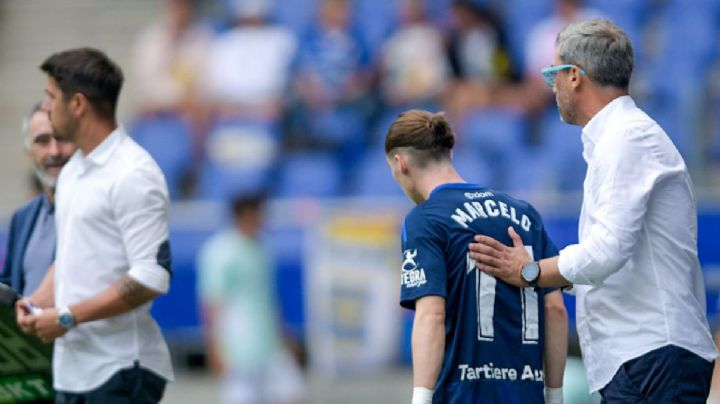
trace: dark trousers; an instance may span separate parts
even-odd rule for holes
[[[97,388],[87,392],[80,393],[56,391],[55,404],[155,404],[160,402],[165,391],[166,380],[152,372],[142,368],[137,363],[134,367],[118,371],[106,382]]]
[[[714,363],[708,361],[685,349],[672,345],[668,345],[631,360],[623,364],[609,383],[601,389],[602,403],[614,404],[635,403],[662,404],[667,403],[678,404],[682,403],[705,404],[709,393]]]

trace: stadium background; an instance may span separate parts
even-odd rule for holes
[[[202,343],[195,292],[195,255],[202,242],[228,220],[221,201],[224,196],[262,184],[271,184],[272,201],[266,234],[278,265],[278,287],[284,323],[307,348],[311,402],[409,401],[408,332],[411,319],[395,304],[395,288],[385,291],[382,286],[395,282],[399,260],[394,235],[404,212],[410,207],[388,175],[379,144],[388,122],[404,106],[385,101],[376,86],[369,85],[367,102],[360,104],[361,119],[346,115],[323,122],[325,133],[347,132],[345,139],[318,139],[298,141],[290,102],[276,121],[257,125],[257,119],[237,120],[219,149],[241,148],[233,154],[212,155],[213,146],[199,156],[178,145],[187,144],[186,133],[170,119],[151,119],[137,113],[142,92],[132,78],[133,44],[141,30],[161,15],[162,1],[52,0],[5,0],[0,3],[0,170],[3,188],[0,198],[0,214],[6,231],[10,213],[31,196],[31,169],[22,151],[20,121],[28,106],[42,97],[45,79],[36,67],[49,53],[69,47],[94,46],[104,50],[122,66],[128,79],[120,101],[120,120],[161,162],[174,190],[171,229],[175,273],[170,295],[157,301],[154,311],[171,344],[180,382],[168,387],[168,402],[213,401],[215,384],[202,369]],[[684,155],[695,181],[699,208],[699,251],[707,281],[709,317],[714,320],[720,285],[720,169],[720,101],[718,45],[720,0],[683,1],[593,0],[585,3],[621,25],[635,42],[637,61],[631,92],[642,106],[665,127]],[[575,241],[583,165],[580,156],[580,129],[560,123],[552,106],[532,115],[510,105],[475,107],[454,122],[462,138],[458,147],[458,166],[466,178],[510,191],[534,203],[546,218],[548,231],[560,248]],[[500,16],[504,47],[515,72],[507,75],[507,84],[523,84],[525,42],[533,27],[554,12],[554,0],[478,0]],[[354,0],[351,21],[371,54],[365,67],[375,75],[383,44],[399,25],[398,1]],[[299,50],[303,48],[303,33],[314,26],[316,0],[277,0],[269,18],[297,34]],[[225,30],[228,1],[200,2],[203,19],[218,36]],[[431,22],[444,35],[452,29],[451,0],[427,0]],[[217,161],[242,157],[246,142],[257,149],[274,151],[252,167],[227,167]],[[439,110],[446,106],[440,99],[416,104]],[[573,362],[570,377],[583,378]],[[520,177],[503,175],[523,170]]]

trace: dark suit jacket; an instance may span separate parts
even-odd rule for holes
[[[26,249],[35,225],[36,220],[41,209],[45,195],[41,194],[19,209],[13,214],[8,235],[8,242],[5,261],[0,278],[0,282],[9,285],[19,293],[21,293],[24,287],[23,264]]]

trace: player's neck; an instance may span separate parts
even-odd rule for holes
[[[457,172],[451,164],[443,164],[443,165],[432,167],[428,170],[424,171],[418,180],[418,189],[425,200],[429,198],[431,192],[436,188],[441,185],[449,183],[462,183],[466,182]]]

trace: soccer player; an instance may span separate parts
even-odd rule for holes
[[[508,227],[513,227],[520,234],[529,254],[537,259],[557,254],[557,250],[545,232],[541,218],[535,209],[527,203],[479,185],[465,183],[451,163],[454,133],[442,115],[413,109],[400,115],[390,127],[385,142],[385,153],[394,178],[417,206],[406,216],[402,232],[403,260],[401,278],[401,306],[416,310],[412,337],[413,377],[413,403],[562,403],[562,382],[567,348],[567,316],[560,291],[537,288],[532,274],[528,273],[529,288],[517,288],[477,270],[467,248],[476,233],[482,233],[509,243]]]

